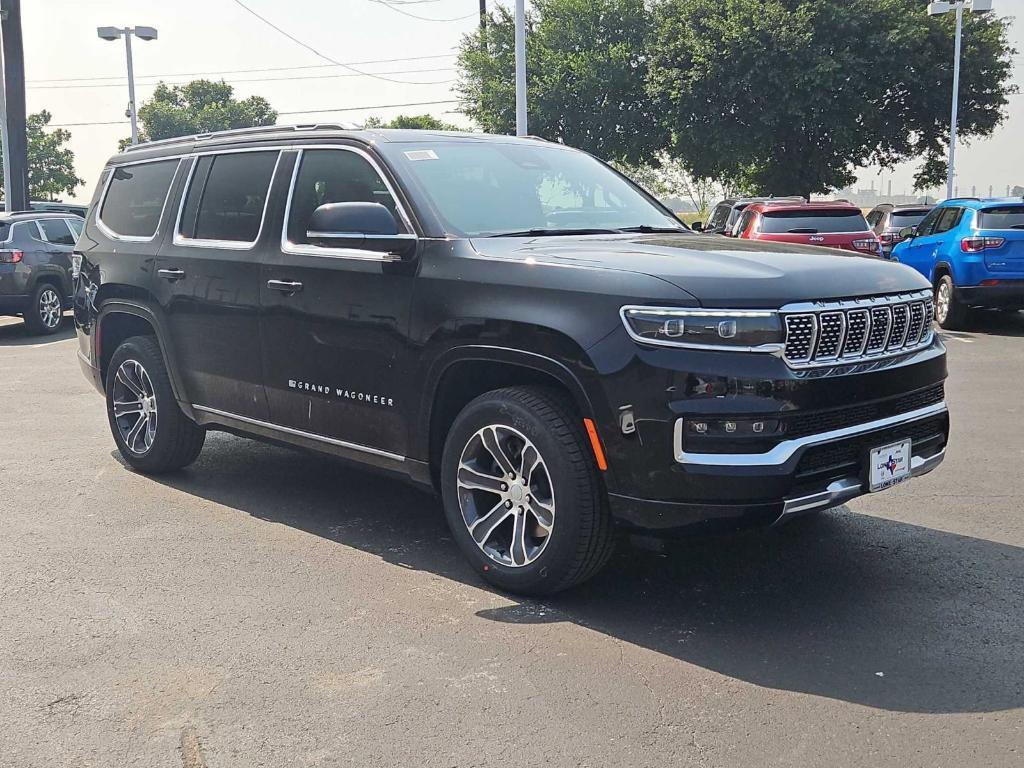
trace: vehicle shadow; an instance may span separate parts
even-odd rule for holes
[[[936,328],[945,340],[951,336],[969,338],[974,335],[1000,336],[1011,337],[1024,337],[1024,312],[1009,313],[996,310],[976,309],[970,312],[963,331],[946,331]]]
[[[935,713],[1000,711],[1024,706],[1024,549],[855,513],[844,508],[775,529],[669,543],[664,550],[623,546],[603,574],[576,589],[542,601],[511,597],[512,606],[478,611],[481,618],[517,624],[571,622],[615,638],[756,685],[826,697],[893,711]],[[387,562],[486,588],[460,555],[447,530],[438,500],[415,488],[339,464],[332,459],[211,433],[201,458],[191,469],[154,479],[180,491],[379,556]]]
[[[29,346],[48,344],[66,340],[75,337],[75,331],[73,319],[70,314],[66,314],[63,318],[60,330],[54,334],[46,335],[35,335],[28,332],[23,321],[17,318],[11,318],[16,321],[0,325],[0,347]]]

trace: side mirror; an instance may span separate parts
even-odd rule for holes
[[[701,221],[694,221],[690,226],[691,229],[696,232],[704,232],[704,226]]]
[[[913,226],[909,226],[903,228],[898,231],[898,236],[901,241],[905,240],[909,240],[913,239],[916,235],[917,231],[917,227]]]
[[[366,202],[338,202],[321,205],[313,212],[308,223],[306,235],[312,244],[327,247],[367,250],[394,254],[408,259],[415,251],[417,237],[413,234],[400,233],[396,219],[389,209],[380,203]]]

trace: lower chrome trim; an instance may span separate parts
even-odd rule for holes
[[[837,506],[866,492],[860,479],[850,477],[831,482],[823,491],[808,495],[784,500],[782,513],[772,524],[776,525],[788,519],[805,513]],[[911,470],[910,477],[918,477],[935,469],[944,459],[945,449],[927,457],[913,456],[911,462]]]
[[[192,404],[192,408],[199,411],[246,423],[295,436],[385,458],[398,462],[404,462],[407,458],[401,455],[366,446],[324,436],[239,415],[204,406]]]
[[[684,418],[677,419],[674,429],[674,449],[677,462],[690,465],[723,467],[738,466],[777,466],[785,463],[799,450],[812,446],[845,438],[888,427],[932,417],[947,412],[946,404],[941,402],[913,411],[861,424],[784,441],[780,443],[768,452],[755,454],[710,454],[688,453],[682,449]]]

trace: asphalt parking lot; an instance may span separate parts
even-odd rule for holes
[[[50,339],[26,337],[19,320],[0,320],[0,765],[20,768],[64,766],[535,766],[1021,766],[1024,758],[1024,319],[992,314],[967,333],[947,334],[951,372],[948,393],[954,432],[946,463],[926,478],[779,529],[675,543],[665,548],[624,546],[603,575],[579,589],[542,603],[505,597],[486,588],[465,565],[447,534],[438,501],[418,491],[318,457],[215,433],[192,469],[157,479],[135,474],[120,464],[100,399],[78,371],[71,328]]]

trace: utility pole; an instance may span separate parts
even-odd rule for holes
[[[954,53],[954,71],[953,75],[951,121],[949,152],[947,175],[947,197],[951,197],[954,187],[955,165],[955,157],[958,128],[958,104],[963,15],[964,2],[956,2],[956,23]]]
[[[526,56],[525,49],[525,0],[516,0],[515,7],[515,88],[516,114],[516,136],[528,136],[527,107]]]
[[[481,37],[486,33],[487,19],[487,15],[486,0],[479,0],[479,18]]]
[[[3,190],[5,203],[10,200],[10,175],[8,165],[8,160],[10,156],[7,127],[7,115],[4,82],[5,84],[2,50],[0,50],[0,149],[2,149],[2,157],[4,177]],[[0,15],[5,14],[5,11],[0,11]]]
[[[7,145],[5,149],[5,189],[9,189],[5,203],[6,211],[27,210],[29,206],[26,123],[25,80],[20,0],[2,0],[0,23],[4,69],[5,120]]]

